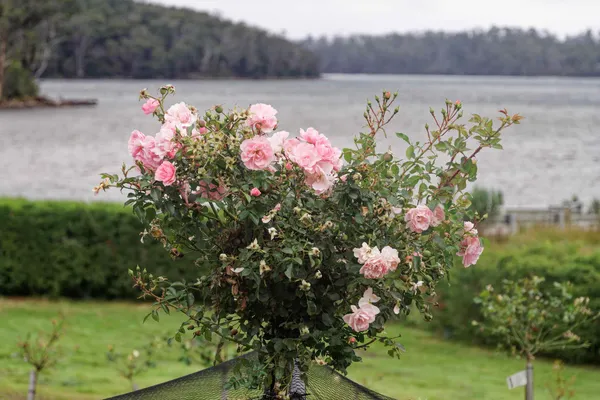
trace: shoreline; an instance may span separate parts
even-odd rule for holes
[[[45,96],[35,96],[37,97],[22,99],[16,99],[0,101],[0,110],[30,109],[31,108],[54,108],[71,107],[92,106],[96,106],[99,102],[95,99],[60,99],[56,100]]]

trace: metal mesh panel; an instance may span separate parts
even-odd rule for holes
[[[150,387],[111,398],[106,400],[240,400],[259,399],[266,400],[272,397],[261,392],[244,389],[234,390],[225,390],[224,388],[230,377],[230,373],[238,358],[218,365],[183,377]],[[306,387],[299,378],[299,374],[295,370],[291,387],[293,392],[292,399],[303,400],[393,400],[395,399],[374,392],[346,378],[342,375],[325,366],[312,365],[308,373],[308,383]],[[253,352],[242,357],[254,357]]]

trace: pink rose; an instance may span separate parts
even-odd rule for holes
[[[384,246],[381,251],[381,255],[387,264],[390,271],[395,271],[400,262],[400,261],[397,250],[392,248],[389,246]]]
[[[274,152],[268,139],[263,136],[256,136],[252,138],[244,140],[241,144],[240,148],[241,152],[241,158],[247,168],[253,170],[263,170],[268,169],[270,165],[275,159]]]
[[[411,209],[407,212],[405,216],[405,220],[409,229],[413,232],[420,233],[428,229],[433,219],[433,213],[427,206],[423,205],[419,205],[416,207]]]
[[[200,181],[197,191],[194,193],[199,195],[203,198],[219,201],[225,197],[227,191],[227,187],[221,182],[218,186],[212,183],[208,183],[204,181]]]
[[[173,158],[178,150],[181,146],[177,143],[173,141],[174,137],[175,137],[176,129],[174,125],[167,123],[163,124],[160,130],[156,135],[155,141],[156,143],[156,153],[162,157]]]
[[[269,141],[273,150],[274,154],[280,153],[282,152],[284,144],[289,135],[289,132],[285,131],[280,131],[275,133],[274,133],[272,137],[269,138]]]
[[[154,113],[156,109],[160,104],[160,102],[156,99],[149,98],[143,105],[142,108],[143,111],[146,115]]]
[[[371,254],[361,268],[359,272],[364,275],[365,278],[370,279],[377,279],[381,278],[386,275],[389,271],[389,266],[385,259],[379,252],[376,247],[372,250]]]
[[[274,116],[278,113],[272,106],[261,103],[252,105],[249,109],[250,115],[246,121],[246,125],[255,129],[261,132],[268,133],[273,131],[277,124],[277,118]]]
[[[313,168],[313,173],[306,173],[305,183],[309,186],[313,188],[317,194],[323,193],[329,190],[333,186],[335,177],[331,175],[332,169],[332,165],[324,165],[324,168],[318,165]]]
[[[464,232],[465,234],[469,234],[475,236],[479,235],[478,234],[478,232],[475,228],[474,230],[474,225],[472,222],[466,221],[464,223]]]
[[[349,175],[345,174],[341,176],[340,175],[340,179],[342,182],[346,182],[347,180],[347,176]]]
[[[157,148],[155,138],[151,136],[146,136],[143,141],[142,146],[142,150],[138,154],[135,159],[142,162],[145,169],[150,170],[156,170],[160,164],[162,162],[163,158]]]
[[[176,178],[176,169],[172,163],[168,161],[164,161],[157,169],[155,173],[155,180],[162,182],[164,186],[170,186],[175,182]]]
[[[358,303],[359,307],[362,307],[367,304],[377,303],[380,299],[380,297],[379,297],[373,293],[373,289],[370,287],[365,290],[365,291],[362,298],[360,299]]]
[[[466,236],[461,242],[461,247],[457,255],[463,257],[463,265],[465,268],[475,264],[482,253],[484,249],[481,245],[479,238],[475,236]]]
[[[184,102],[180,102],[173,105],[168,109],[165,115],[165,121],[177,125],[180,129],[182,135],[184,136],[188,135],[186,129],[191,126],[197,121],[197,117],[189,108]]]
[[[128,149],[130,154],[133,158],[137,160],[139,156],[139,154],[143,151],[144,143],[146,136],[138,130],[134,130],[131,134],[128,143]]]
[[[290,162],[287,162],[285,165],[285,169],[289,171],[292,170],[293,166]]]
[[[352,313],[344,316],[343,317],[344,322],[350,326],[354,331],[359,332],[367,330],[369,327],[370,323],[374,322],[376,316],[380,311],[377,307],[371,304],[366,304],[359,308],[354,305],[351,306]]]
[[[250,191],[250,195],[256,197],[260,196],[261,194],[260,190],[258,188],[254,188]]]
[[[354,248],[353,251],[354,256],[355,256],[360,264],[364,264],[367,261],[371,254],[372,249],[367,243],[363,242],[361,247],[359,248]]]
[[[445,215],[443,206],[438,204],[435,208],[433,212],[433,218],[431,222],[431,225],[435,227],[441,224],[445,218]]]
[[[300,129],[300,135],[303,140],[311,144],[316,144],[318,140],[325,137],[321,134],[315,129],[311,127],[309,127],[306,131],[302,129]],[[324,139],[328,142],[326,138]]]
[[[309,172],[313,172],[314,167],[320,159],[318,155],[315,150],[315,146],[309,143],[301,142],[292,148],[290,154],[288,155],[291,159],[293,161],[305,170]]]

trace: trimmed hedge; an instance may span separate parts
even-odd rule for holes
[[[69,202],[46,202],[15,199],[0,199],[0,295],[20,296],[35,295],[57,297],[115,299],[136,297],[139,293],[134,290],[127,270],[139,265],[156,275],[163,275],[172,279],[195,279],[196,271],[193,261],[185,257],[174,262],[160,244],[149,237],[144,245],[140,241],[141,224],[128,208],[114,204],[99,203],[89,204]]]
[[[489,337],[478,334],[476,329],[470,324],[474,320],[481,320],[480,308],[472,299],[489,284],[499,288],[503,279],[517,279],[527,276],[537,275],[546,278],[545,285],[552,285],[552,282],[572,282],[575,296],[586,296],[590,298],[590,305],[593,310],[600,311],[600,251],[598,247],[587,249],[576,243],[546,241],[498,248],[499,246],[489,245],[476,266],[466,269],[457,267],[452,272],[450,283],[439,285],[437,289],[440,306],[436,312],[432,323],[435,328],[444,332],[445,336],[487,345],[495,345]],[[546,355],[570,362],[600,364],[600,320],[596,320],[584,330],[579,329],[582,339],[592,343],[590,348],[554,352]]]

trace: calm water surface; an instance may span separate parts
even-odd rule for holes
[[[424,123],[430,122],[429,107],[442,108],[445,98],[462,100],[466,112],[495,116],[498,109],[505,107],[512,113],[518,112],[526,117],[522,125],[509,129],[504,138],[504,151],[483,151],[479,159],[481,185],[501,189],[509,206],[540,206],[557,203],[577,193],[586,202],[600,193],[600,79],[472,77],[418,76],[364,76],[330,75],[319,81],[131,81],[121,80],[99,81],[73,81],[53,80],[41,82],[42,92],[47,95],[66,98],[98,98],[99,106],[90,108],[82,108],[0,111],[0,196],[24,196],[30,198],[93,200],[123,200],[122,195],[115,191],[93,196],[91,189],[99,180],[99,172],[117,172],[123,160],[129,162],[127,140],[133,128],[152,135],[158,130],[158,123],[141,112],[137,94],[143,88],[153,89],[165,83],[173,83],[177,90],[176,101],[183,101],[203,109],[219,104],[244,107],[256,102],[270,103],[279,110],[280,128],[292,132],[311,126],[328,135],[339,148],[351,145],[353,135],[361,129],[365,101],[383,89],[398,90],[401,112],[389,131],[394,138],[382,139],[381,148],[392,146],[393,151],[403,154],[404,144],[392,132],[401,131],[415,137],[424,137]]]

